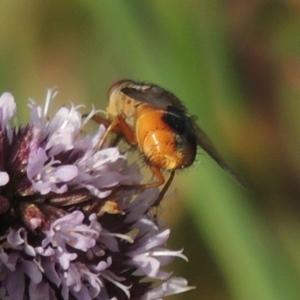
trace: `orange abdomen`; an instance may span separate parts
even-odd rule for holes
[[[192,164],[195,159],[197,146],[188,139],[184,133],[180,133],[174,128],[169,125],[164,119],[167,112],[165,110],[157,109],[151,109],[151,107],[141,107],[137,114],[135,127],[136,139],[141,152],[144,154],[149,163],[161,168],[169,170],[173,170],[186,167]]]

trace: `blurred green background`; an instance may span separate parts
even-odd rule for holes
[[[27,99],[31,97],[43,104],[47,87],[58,86],[59,94],[55,103],[56,107],[72,102],[79,104],[85,102],[89,111],[92,104],[98,109],[105,109],[107,102],[107,89],[114,81],[125,78],[150,81],[171,90],[184,102],[191,113],[198,116],[198,123],[210,135],[216,146],[247,184],[248,190],[241,188],[201,150],[193,167],[178,173],[171,190],[176,189],[176,196],[166,200],[163,205],[166,226],[172,227],[171,249],[184,248],[190,263],[178,260],[174,262],[175,275],[183,276],[198,289],[168,299],[248,300],[300,299],[300,86],[300,2],[296,0],[276,1],[159,0],[145,1],[132,0],[122,1],[19,1],[2,0],[0,4],[0,91],[12,91],[19,105],[18,114],[23,123],[28,119]]]

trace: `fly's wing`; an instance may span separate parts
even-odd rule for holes
[[[236,174],[232,169],[226,162],[221,155],[217,150],[208,136],[195,122],[193,122],[193,126],[196,134],[197,145],[201,147],[206,153],[210,155],[217,164],[221,167],[236,181],[242,186],[245,187],[245,186]]]
[[[186,109],[177,97],[171,93],[156,85],[144,83],[138,83],[132,87],[130,86],[122,88],[121,90],[124,94],[133,99],[160,108],[164,108],[168,106],[172,106],[185,112],[186,112]]]

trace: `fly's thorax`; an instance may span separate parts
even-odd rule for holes
[[[138,110],[135,128],[137,142],[141,151],[145,156],[149,163],[167,170],[173,170],[187,167],[193,163],[195,159],[197,146],[192,126],[188,118],[184,115],[179,115],[164,109],[160,109],[148,107],[149,108],[139,109]]]
[[[110,121],[114,120],[117,116],[122,115],[127,123],[133,130],[134,128],[136,116],[136,110],[137,108],[140,104],[140,102],[133,99],[127,96],[119,90],[117,89],[116,89],[112,91],[110,95],[109,104],[107,108],[107,117]]]

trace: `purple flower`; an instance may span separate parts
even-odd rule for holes
[[[101,125],[96,133],[83,135],[83,127],[95,113],[94,109],[86,118],[81,115],[78,107],[73,106],[69,109],[62,107],[51,120],[48,116],[48,107],[57,93],[49,89],[44,110],[31,99],[29,103],[30,121],[26,126],[20,127],[11,126],[11,121],[16,112],[16,105],[12,94],[4,93],[0,98],[0,293],[0,299],[100,299],[162,299],[166,296],[190,290],[185,279],[175,277],[163,270],[164,266],[170,264],[175,257],[186,259],[182,252],[170,250],[165,246],[170,234],[170,229],[164,229],[153,220],[151,209],[159,194],[158,189],[139,191],[127,188],[122,190],[122,185],[134,185],[139,184],[141,177],[138,164],[129,164],[124,154],[116,147],[97,149],[106,128]]]

